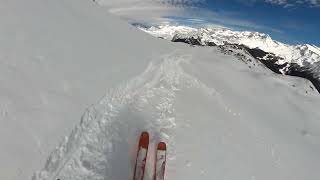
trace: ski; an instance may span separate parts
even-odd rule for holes
[[[149,141],[149,134],[146,132],[142,132],[141,136],[140,137],[137,154],[136,161],[135,165],[134,172],[133,180],[143,180],[147,156]]]
[[[154,180],[164,180],[165,171],[166,159],[166,144],[164,142],[160,142],[157,147],[156,153],[155,166],[154,176]]]

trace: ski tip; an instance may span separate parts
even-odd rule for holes
[[[158,146],[157,149],[160,150],[166,150],[166,144],[164,142],[160,142],[159,144],[158,142]]]
[[[142,132],[140,137],[139,146],[143,147],[144,148],[148,148],[149,140],[149,136],[148,132]]]

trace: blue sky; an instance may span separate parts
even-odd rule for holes
[[[190,8],[189,15],[191,16],[173,16],[167,17],[179,23],[199,25],[208,24],[216,24],[237,30],[246,30],[257,31],[269,34],[275,39],[286,43],[295,44],[308,43],[320,46],[320,0],[205,0],[201,1],[197,0],[192,6],[200,7],[200,9],[196,8]]]

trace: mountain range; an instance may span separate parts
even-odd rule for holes
[[[261,62],[274,72],[280,74],[302,77],[310,80],[318,91],[320,92],[320,48],[314,45],[307,44],[297,45],[289,45],[272,39],[269,35],[257,32],[243,31],[236,31],[224,28],[194,28],[186,26],[165,25],[157,26],[146,26],[139,24],[133,24],[140,29],[154,36],[176,42],[181,42],[198,46],[217,46],[223,49],[226,47],[233,49],[243,49],[242,53],[248,53],[253,57]]]

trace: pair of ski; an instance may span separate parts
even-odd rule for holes
[[[137,154],[135,167],[134,170],[134,175],[133,180],[143,180],[144,176],[145,167],[146,163],[148,150],[149,142],[149,134],[146,132],[142,132],[139,142]],[[166,144],[163,142],[161,142],[157,144],[156,155],[154,167],[154,173],[153,180],[164,180],[165,169],[166,159]]]

